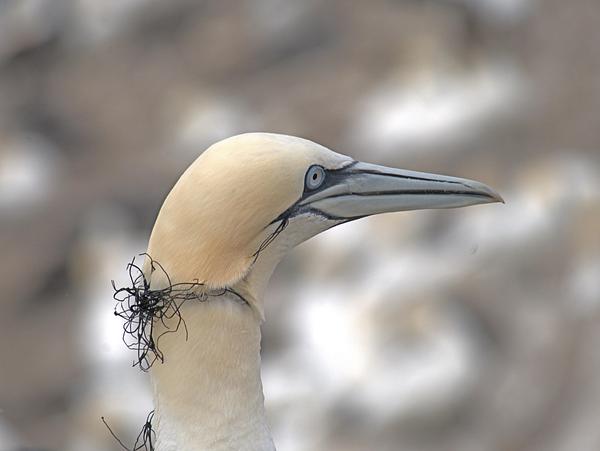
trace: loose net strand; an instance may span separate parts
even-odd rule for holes
[[[127,451],[155,451],[156,434],[152,426],[155,411],[153,409],[148,415],[144,424],[134,443],[133,447],[129,448],[120,440],[106,421],[105,416],[100,418],[109,431],[112,436],[123,449]]]
[[[141,267],[135,263],[135,258],[127,265],[127,269],[130,286],[116,288],[116,283],[112,281],[114,292],[113,297],[116,302],[114,314],[123,320],[123,340],[127,348],[136,352],[137,357],[132,366],[137,366],[146,373],[156,361],[164,362],[164,355],[158,345],[160,338],[166,334],[176,332],[183,327],[187,341],[188,335],[187,325],[181,314],[181,308],[186,301],[193,300],[205,302],[209,295],[198,290],[205,285],[196,281],[185,283],[173,283],[162,265],[154,260],[147,254],[139,254],[149,259],[150,275],[146,276]],[[167,282],[167,287],[160,289],[150,289],[150,279],[158,270]],[[154,332],[157,321],[163,326],[164,330],[156,338]]]

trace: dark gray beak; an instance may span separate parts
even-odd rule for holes
[[[323,189],[303,198],[298,206],[321,212],[330,218],[351,219],[388,212],[425,209],[454,208],[488,203],[503,202],[501,196],[491,188],[480,182],[455,177],[390,168],[372,164],[357,162],[331,174],[332,181]]]

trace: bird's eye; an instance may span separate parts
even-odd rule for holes
[[[305,182],[306,187],[310,190],[314,190],[318,188],[322,185],[325,180],[326,174],[324,169],[320,166],[315,165],[310,167],[307,172]]]

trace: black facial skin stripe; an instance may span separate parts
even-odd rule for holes
[[[364,215],[349,218],[333,216],[309,205],[300,205],[305,199],[319,192],[341,183],[350,175],[365,174],[380,175],[384,177],[394,177],[398,178],[460,185],[472,189],[464,183],[457,181],[431,179],[426,177],[411,176],[398,174],[392,174],[371,170],[352,170],[359,162],[355,160],[339,169],[324,169],[326,173],[325,181],[319,188],[312,190],[308,189],[305,184],[302,196],[287,209],[267,225],[265,229],[271,225],[279,223],[278,227],[263,241],[253,256],[255,262],[263,250],[270,245],[287,226],[293,217],[303,214],[310,214],[341,223],[353,221],[365,217]],[[346,196],[408,195],[450,195],[450,194],[489,198],[491,196],[481,193],[473,193],[472,191],[423,189],[418,190],[377,191],[365,193],[355,192],[335,194],[326,198],[340,198]]]
[[[344,171],[353,167],[360,162],[356,161],[352,161],[351,163],[342,167],[335,169],[328,169],[323,167],[326,174],[325,180],[321,186],[316,189],[310,190],[305,184],[302,196],[295,204],[299,203],[307,197],[332,186],[336,184],[344,177],[349,173]]]
[[[326,173],[326,178],[323,184],[318,189],[310,190],[305,187],[302,196],[285,211],[267,225],[269,226],[278,222],[288,220],[294,216],[300,214],[299,204],[309,196],[313,195],[318,192],[328,188],[340,182],[347,174],[345,171],[360,163],[354,159],[352,162],[342,167],[335,169],[329,169],[323,168]],[[329,219],[326,215],[319,211],[320,215]],[[301,209],[303,213],[306,209]]]

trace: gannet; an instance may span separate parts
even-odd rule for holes
[[[162,334],[170,324],[155,320],[153,333],[159,340],[164,359],[151,367],[155,411],[156,449],[160,451],[266,451],[275,449],[266,418],[260,371],[261,324],[265,318],[263,295],[272,272],[284,255],[298,244],[336,225],[376,214],[408,210],[458,207],[502,201],[496,192],[480,182],[453,177],[391,168],[360,162],[305,139],[271,133],[249,133],[228,138],[209,147],[186,170],[167,196],[159,212],[149,240],[147,254],[165,270],[152,272],[147,259],[144,270],[152,289],[160,289],[169,284],[199,282],[208,290],[227,289],[203,302],[186,302],[180,309],[187,328],[168,334]]]

